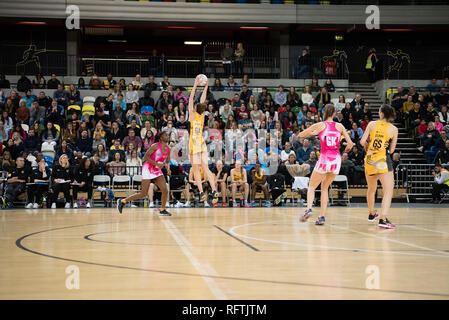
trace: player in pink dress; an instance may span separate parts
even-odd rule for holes
[[[124,205],[130,201],[132,201],[144,198],[148,195],[148,191],[151,181],[152,181],[158,186],[162,193],[160,214],[163,215],[172,216],[165,208],[168,197],[168,187],[165,178],[161,169],[165,166],[167,170],[167,174],[170,175],[170,169],[169,165],[170,157],[170,149],[168,145],[169,139],[169,135],[167,131],[163,131],[157,135],[156,134],[155,142],[147,151],[143,158],[144,163],[142,167],[142,181],[141,192],[130,196],[124,199],[119,199],[117,202],[117,209],[121,214]]]
[[[328,188],[340,170],[341,164],[341,156],[339,150],[341,135],[343,135],[347,142],[345,152],[349,152],[352,148],[354,144],[351,140],[349,135],[342,124],[334,122],[333,119],[335,116],[335,108],[333,104],[326,104],[323,117],[325,121],[317,123],[300,133],[299,137],[306,137],[319,134],[321,151],[319,159],[315,166],[310,179],[307,197],[307,209],[299,221],[304,222],[310,217],[312,210],[312,205],[314,200],[316,187],[321,184],[321,198],[320,215],[315,224],[322,225],[325,223],[325,214],[328,202]]]

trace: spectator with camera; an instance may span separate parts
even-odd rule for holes
[[[448,190],[449,188],[449,172],[448,170],[443,168],[440,164],[436,164],[433,170],[432,169],[432,174],[434,177],[434,182],[432,186],[432,201],[430,202],[436,203],[440,203],[441,201],[441,192],[444,190]]]

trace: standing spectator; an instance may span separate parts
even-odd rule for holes
[[[159,75],[161,71],[161,60],[159,56],[157,54],[157,50],[155,49],[152,50],[152,54],[149,58],[149,74],[155,75]]]
[[[23,71],[22,73],[21,71],[19,80],[17,82],[17,90],[20,92],[25,92],[32,89],[32,84],[30,80],[25,75]]]
[[[37,73],[39,74],[36,74],[35,79],[33,79],[32,83],[32,87],[35,89],[45,89],[46,87],[46,81],[43,77],[41,73]]]
[[[225,48],[222,49],[221,53],[222,63],[224,70],[225,76],[229,76],[231,73],[232,59],[233,53],[234,53],[230,43],[228,42],[225,43]]]
[[[235,64],[235,68],[236,74],[241,76],[242,77],[243,77],[244,69],[244,62],[245,50],[243,47],[243,43],[239,42],[238,44],[237,42],[237,47],[235,51],[234,50],[235,61],[234,59]]]
[[[9,89],[10,87],[10,81],[6,79],[4,74],[0,74],[0,88],[4,88]]]
[[[25,166],[25,159],[22,157],[18,157],[16,160],[16,167],[10,174],[6,182],[4,197],[1,197],[0,199],[2,203],[2,208],[11,208],[12,204],[21,193],[25,192],[26,184],[29,179],[31,171],[31,167]]]
[[[51,74],[51,79],[47,81],[47,89],[56,89],[59,87],[57,86],[61,84],[61,82],[56,78],[56,74],[54,73]]]
[[[374,81],[375,83],[375,79],[376,59],[376,50],[373,48],[372,47],[369,51],[369,53],[366,61],[365,70],[367,74],[369,82],[373,83]]]
[[[300,78],[302,74],[311,72],[312,70],[312,59],[307,49],[303,49],[301,55],[298,60],[298,65],[297,69],[295,73],[295,78]]]

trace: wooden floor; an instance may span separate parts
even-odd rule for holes
[[[297,208],[269,208],[171,209],[173,217],[160,217],[152,209],[142,208],[133,209],[125,208],[122,216],[113,209],[49,209],[0,211],[0,299],[449,299],[449,208],[410,208],[392,209],[390,219],[399,226],[396,230],[384,230],[367,221],[366,208],[331,207],[328,211],[326,226],[314,226],[318,208],[306,224],[297,220],[303,209]],[[77,273],[71,273],[78,268],[80,288],[69,290],[66,285]]]

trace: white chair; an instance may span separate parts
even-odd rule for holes
[[[111,180],[110,176],[106,175],[94,175],[93,180],[93,187],[92,200],[92,204],[94,204],[94,196],[95,192],[99,192],[96,187],[103,186],[107,186],[110,190],[111,186]]]
[[[330,187],[329,195],[330,199],[330,202],[333,206],[334,202],[343,202],[348,204],[346,205],[350,205],[349,184],[347,176],[343,175],[337,175],[332,183]],[[337,198],[338,196],[338,192],[345,192],[346,195],[344,199],[338,199],[338,198],[334,200],[334,192],[337,192]],[[344,185],[345,186],[335,188],[333,183],[338,183],[343,181]]]
[[[126,185],[128,185],[127,189],[128,189],[127,193],[129,194],[131,190],[131,180],[130,176],[126,175],[114,175],[112,179],[112,190],[115,194],[115,191],[122,191],[125,189],[123,188],[116,188],[117,183],[118,184],[121,186],[128,184]]]
[[[29,126],[26,124],[21,124],[22,129],[23,129],[27,134],[29,130]]]
[[[83,98],[83,106],[86,105],[94,105],[96,98],[92,96],[87,96]]]

